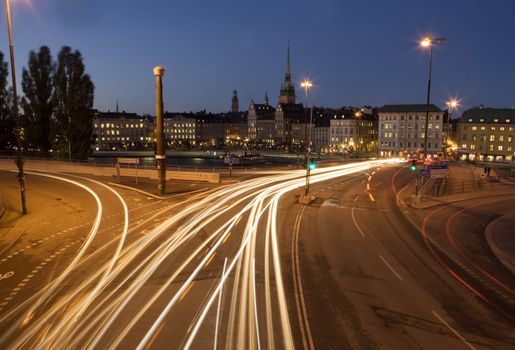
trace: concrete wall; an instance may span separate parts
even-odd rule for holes
[[[27,160],[24,167],[26,171],[39,171],[53,173],[67,173],[97,176],[116,177],[118,174],[116,168],[111,166],[98,166],[69,163],[57,161],[49,161]],[[179,171],[167,171],[167,180],[204,181],[202,182],[220,183],[220,174],[215,172]],[[124,176],[144,178],[157,179],[157,170],[148,169],[120,168],[120,175]],[[0,159],[0,169],[17,170],[13,160]]]

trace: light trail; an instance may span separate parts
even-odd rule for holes
[[[261,336],[266,333],[266,347],[272,349],[276,346],[290,348],[295,347],[281,268],[279,237],[277,225],[279,201],[284,194],[304,184],[304,170],[280,173],[228,186],[199,196],[197,202],[192,202],[125,247],[120,242],[128,231],[118,237],[119,241],[113,257],[82,282],[71,288],[63,298],[56,300],[48,310],[42,310],[27,324],[22,336],[13,343],[19,345],[35,343],[43,333],[51,320],[64,313],[64,320],[73,320],[73,328],[62,322],[53,323],[51,333],[45,335],[44,345],[57,349],[63,349],[80,347],[91,349],[101,347],[112,349],[118,348],[130,332],[142,326],[148,329],[142,336],[137,348],[142,349],[149,345],[181,299],[186,302],[192,293],[185,293],[193,284],[201,270],[213,261],[217,253],[230,237],[237,245],[236,249],[228,259],[216,288],[207,291],[206,302],[201,304],[183,344],[186,349],[192,345],[213,304],[221,297],[224,286],[230,275],[234,274],[232,293],[225,293],[226,297],[231,299],[226,344],[246,348],[261,348]],[[150,279],[166,264],[180,251],[184,253],[187,248],[188,253],[153,294],[129,317],[123,316],[129,304],[133,302]],[[391,162],[386,160],[370,161],[314,170],[312,174],[312,184],[362,171]],[[256,270],[257,260],[262,261],[264,268],[264,293],[260,299],[256,292]],[[144,316],[148,319],[150,308],[164,297],[169,300],[148,327],[142,321]],[[191,270],[178,288],[171,292],[170,286],[186,269]],[[122,324],[123,328],[117,330],[117,337],[113,340],[105,337],[114,326]],[[247,221],[242,233],[235,232],[235,227],[244,216]],[[199,243],[192,240],[203,231],[211,233]],[[264,256],[256,256],[256,249],[264,241]],[[275,338],[274,319],[278,326],[282,337]],[[86,259],[76,263],[71,268],[79,270]],[[265,305],[265,314],[258,313],[261,302]],[[273,295],[271,285],[273,275],[276,289]],[[50,302],[44,293],[41,302]],[[220,318],[217,329],[226,320]],[[261,324],[266,328],[266,332],[260,332]],[[92,289],[92,281],[98,281]],[[274,317],[274,309],[280,317]],[[195,284],[195,289],[202,288]]]

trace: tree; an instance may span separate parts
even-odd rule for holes
[[[29,57],[28,69],[23,68],[22,79],[22,87],[24,94],[21,103],[25,118],[25,132],[27,144],[29,149],[39,149],[43,156],[48,156],[52,143],[53,138],[52,133],[52,118],[54,107],[54,86],[53,88],[55,69],[55,64],[52,60],[50,49],[46,46],[42,46],[37,54],[33,51],[30,52]]]
[[[4,54],[0,51],[0,149],[12,149],[16,142],[16,129],[15,131],[16,124],[13,115],[11,114],[12,94],[11,89],[7,88],[7,81],[9,73],[8,65],[4,60]]]
[[[89,75],[85,74],[85,67],[83,62],[81,53],[77,51],[72,52],[70,47],[65,46],[59,51],[57,68],[54,80],[55,92],[55,112],[57,131],[57,139],[60,150],[64,152],[70,148],[72,157],[85,158],[91,151],[91,145],[94,141],[93,136],[93,119],[94,85],[91,80]]]

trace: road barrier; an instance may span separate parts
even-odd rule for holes
[[[111,177],[117,177],[118,173],[115,165],[99,166],[88,165],[77,163],[70,163],[53,161],[27,160],[25,164],[24,169],[28,171],[40,171],[52,173],[68,173],[94,176]],[[220,183],[220,174],[215,172],[187,171],[167,170],[167,180],[201,181],[203,182]],[[158,179],[157,171],[153,169],[143,169],[127,168],[119,167],[120,176],[135,177],[136,175],[140,178]],[[0,159],[0,169],[17,170],[13,160],[5,159]]]

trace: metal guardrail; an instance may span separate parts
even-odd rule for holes
[[[447,195],[464,193],[469,192],[475,192],[485,190],[492,190],[506,186],[510,186],[500,182],[495,181],[479,180],[469,181],[454,182],[449,184],[448,182],[444,183],[440,190],[438,191],[437,196],[442,196]]]

